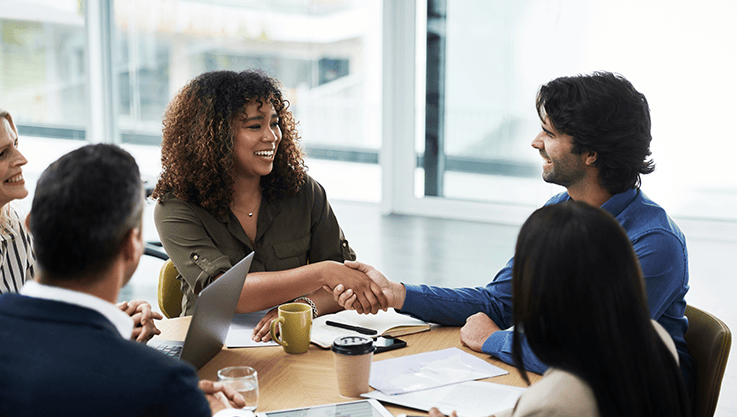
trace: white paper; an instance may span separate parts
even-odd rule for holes
[[[373,362],[371,372],[369,384],[375,389],[390,395],[429,389],[461,382],[487,378],[507,374],[508,372],[481,359],[457,348],[451,348],[442,350],[422,353]]]
[[[274,346],[279,346],[276,342],[271,341],[267,342],[256,342],[252,340],[253,330],[259,322],[269,310],[263,310],[261,311],[234,315],[225,344],[229,348],[253,347]]]
[[[412,408],[427,411],[432,407],[437,407],[443,414],[450,415],[451,411],[456,411],[459,417],[485,417],[497,412],[512,408],[526,388],[511,386],[480,381],[470,381],[431,389],[396,395],[388,395],[378,391],[373,391],[360,396],[377,399],[381,401]]]

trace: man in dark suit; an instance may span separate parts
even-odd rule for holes
[[[142,344],[129,340],[133,331],[133,319],[114,304],[123,285],[128,282],[136,268],[143,251],[142,226],[143,194],[139,171],[135,161],[127,152],[113,145],[87,145],[62,157],[47,168],[38,181],[31,212],[26,221],[34,238],[34,246],[40,271],[37,281],[29,281],[18,294],[5,294],[0,299],[0,416],[80,415],[113,416],[209,416],[217,410],[231,406],[241,407],[245,405],[242,397],[231,389],[210,381],[199,382],[195,369],[185,363],[169,358]],[[224,415],[238,415],[241,410],[223,410]]]

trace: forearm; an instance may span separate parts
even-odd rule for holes
[[[308,298],[314,302],[318,310],[318,315],[323,315],[333,313],[344,309],[333,298],[331,293],[326,291],[321,288],[306,296]]]
[[[489,290],[493,283],[486,287],[466,288],[449,288],[421,285],[405,285],[405,298],[401,309],[402,313],[409,314],[426,321],[447,325],[460,326],[465,324],[468,317],[480,312],[486,314],[501,328],[509,328],[509,323],[502,319],[504,306]]]
[[[281,271],[249,273],[238,303],[236,313],[244,313],[262,310],[293,300],[300,296],[313,293],[321,289],[324,284],[325,269],[332,267],[328,262],[319,262],[288,270]]]

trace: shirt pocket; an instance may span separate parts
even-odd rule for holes
[[[306,235],[304,237],[284,242],[275,243],[274,246],[275,264],[276,270],[282,270],[294,268],[307,264],[307,253],[310,248],[311,235]]]

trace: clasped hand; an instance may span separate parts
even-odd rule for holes
[[[154,319],[159,320],[164,319],[161,314],[152,310],[151,306],[148,302],[141,300],[135,300],[131,301],[124,301],[116,305],[134,320],[134,325],[132,339],[139,342],[145,343],[153,337],[162,333],[154,324]]]

